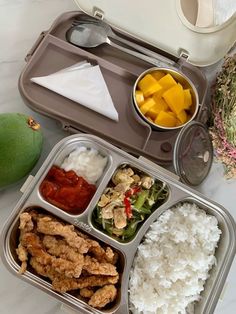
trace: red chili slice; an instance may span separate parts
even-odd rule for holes
[[[135,186],[137,187],[134,187],[128,190],[125,194],[124,202],[126,215],[127,215],[128,219],[132,218],[132,212],[131,203],[129,199],[130,197],[131,196],[137,193],[141,190],[139,186]]]

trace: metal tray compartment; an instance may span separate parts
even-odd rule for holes
[[[135,155],[142,155],[162,165],[167,165],[171,163],[174,145],[178,132],[173,130],[164,132],[152,130],[149,124],[142,120],[134,110],[131,99],[132,91],[135,82],[138,76],[145,70],[152,67],[153,65],[116,50],[115,48],[105,45],[91,49],[82,49],[71,44],[66,41],[66,32],[71,26],[73,21],[84,15],[79,11],[65,13],[58,18],[47,32],[43,32],[26,57],[27,63],[19,79],[19,89],[25,101],[32,109],[41,113],[47,115],[60,121],[65,129],[73,133],[81,131],[101,137],[113,144]],[[119,122],[115,122],[91,110],[40,86],[30,81],[30,78],[37,76],[44,76],[55,72],[72,65],[83,60],[86,60],[93,64],[99,65],[119,116]],[[197,119],[202,120],[202,115],[206,108],[204,104],[207,87],[206,79],[202,72],[196,67],[192,66],[183,60],[176,62],[165,57],[176,70],[181,71],[192,81],[198,92],[200,104],[199,116]],[[168,142],[168,150],[162,144]],[[135,41],[135,39],[127,35],[126,38]],[[147,44],[143,42],[139,44],[147,47]],[[154,51],[155,47],[148,47]],[[93,128],[96,122],[96,129]],[[124,37],[124,34],[118,34]]]
[[[225,209],[174,179],[165,172],[152,166],[144,161],[135,158],[101,139],[91,135],[73,135],[64,139],[56,145],[34,178],[28,186],[18,204],[17,204],[5,226],[1,236],[1,253],[2,259],[6,267],[15,275],[39,288],[82,313],[113,313],[122,314],[129,313],[128,305],[129,301],[128,293],[129,275],[138,246],[142,240],[151,223],[155,221],[164,211],[183,201],[196,203],[201,208],[217,218],[222,234],[216,251],[217,265],[211,270],[209,279],[206,282],[201,301],[195,304],[195,309],[194,313],[198,314],[202,313],[207,314],[213,313],[221,292],[235,254],[236,247],[235,238],[236,234],[235,229],[235,223],[231,216]],[[17,245],[19,217],[20,213],[32,207],[42,210],[64,221],[77,227],[95,239],[110,246],[119,253],[120,270],[122,273],[120,281],[120,288],[116,302],[112,307],[105,310],[96,310],[87,305],[84,301],[80,300],[70,293],[61,294],[52,290],[49,282],[30,271],[30,270],[23,275],[19,275],[19,262],[15,252]],[[161,181],[166,183],[169,189],[169,197],[166,202],[154,211],[141,226],[136,235],[130,242],[124,243],[118,242],[107,235],[94,228],[91,219],[91,215],[101,195],[115,170],[120,164],[129,164]],[[109,156],[109,161],[97,188],[96,192],[88,207],[82,214],[77,216],[68,214],[47,202],[42,198],[39,192],[39,187],[47,172],[53,164],[60,162],[67,154],[77,146],[86,144],[89,147],[95,147],[105,155]]]
[[[86,299],[81,297],[78,289],[67,292],[62,294],[52,289],[52,285],[49,279],[39,275],[28,262],[27,270],[24,275],[24,279],[44,291],[46,291],[50,294],[56,297],[63,302],[69,305],[73,304],[74,308],[84,308],[88,311],[85,313],[97,312],[97,310],[87,304]],[[19,215],[18,215],[9,231],[7,235],[8,239],[8,254],[11,261],[12,266],[19,270],[20,263],[16,253],[16,249],[18,245],[19,241],[20,232],[19,231]],[[125,258],[121,252],[112,248],[114,252],[118,253],[117,270],[120,276],[118,283],[115,285],[117,289],[117,296],[115,300],[105,307],[102,311],[104,313],[113,313],[120,307],[121,297],[121,288],[122,278],[125,262]],[[36,206],[33,207],[25,208],[20,213],[27,212],[33,210],[40,214],[48,215],[48,211],[45,211],[43,208]],[[93,240],[97,240],[89,234],[84,231],[81,232],[86,235]],[[100,243],[104,247],[106,247],[105,243]],[[77,228],[79,232],[82,230]],[[53,217],[57,217],[53,215]]]

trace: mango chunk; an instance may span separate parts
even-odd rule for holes
[[[145,98],[155,93],[156,92],[160,91],[162,88],[162,87],[157,81],[151,74],[147,74],[139,81],[138,85],[139,89],[143,92]]]
[[[147,116],[146,117],[150,122],[154,123],[153,119],[151,117]]]
[[[184,94],[184,109],[189,109],[192,104],[192,98],[191,94],[190,89],[185,89],[183,90]]]
[[[156,71],[151,74],[157,81],[161,79],[161,78],[165,76],[165,73],[161,71]]]
[[[165,101],[161,96],[160,97],[158,92],[154,94],[153,97],[152,97],[155,102],[159,108],[160,110],[167,111],[168,107],[168,105]]]
[[[135,92],[135,98],[138,105],[140,108],[141,105],[144,101],[144,96],[142,92],[143,91],[137,90]]]
[[[183,124],[187,121],[187,114],[185,110],[182,110],[177,116],[178,120]]]
[[[167,74],[159,80],[158,81],[159,84],[161,85],[163,89],[162,90],[163,92],[176,85],[177,85],[177,83],[174,79],[170,74]]]
[[[184,108],[184,94],[182,85],[178,83],[179,84],[175,85],[163,93],[163,96],[162,96],[172,111],[178,115]]]
[[[149,109],[155,105],[155,100],[154,102],[153,98],[148,98],[148,99],[144,101],[142,105],[140,107],[140,111],[145,115],[148,111]]]
[[[151,119],[155,120],[157,116],[160,112],[161,111],[156,103],[154,106],[153,106],[147,111],[146,116],[150,117]]]
[[[170,111],[166,111],[166,112],[175,118],[177,118],[176,114],[174,112]]]
[[[158,115],[154,122],[159,125],[161,126],[168,127],[172,127],[176,126],[177,120],[177,119],[168,113],[164,111],[161,111]]]

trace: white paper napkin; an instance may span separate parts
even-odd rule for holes
[[[99,113],[113,120],[118,121],[118,113],[115,108],[111,97],[102,74],[99,65],[92,66],[91,64],[86,61],[75,64],[72,66],[54,73],[47,76],[31,78],[31,81],[51,90],[82,105]]]

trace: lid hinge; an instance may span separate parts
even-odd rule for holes
[[[181,50],[179,55],[180,55],[179,59],[177,63],[178,64],[181,66],[183,64],[187,62],[188,62],[189,55],[187,51],[183,50]]]
[[[94,7],[93,12],[94,17],[100,20],[103,20],[104,18],[105,13],[100,9],[96,7]]]

